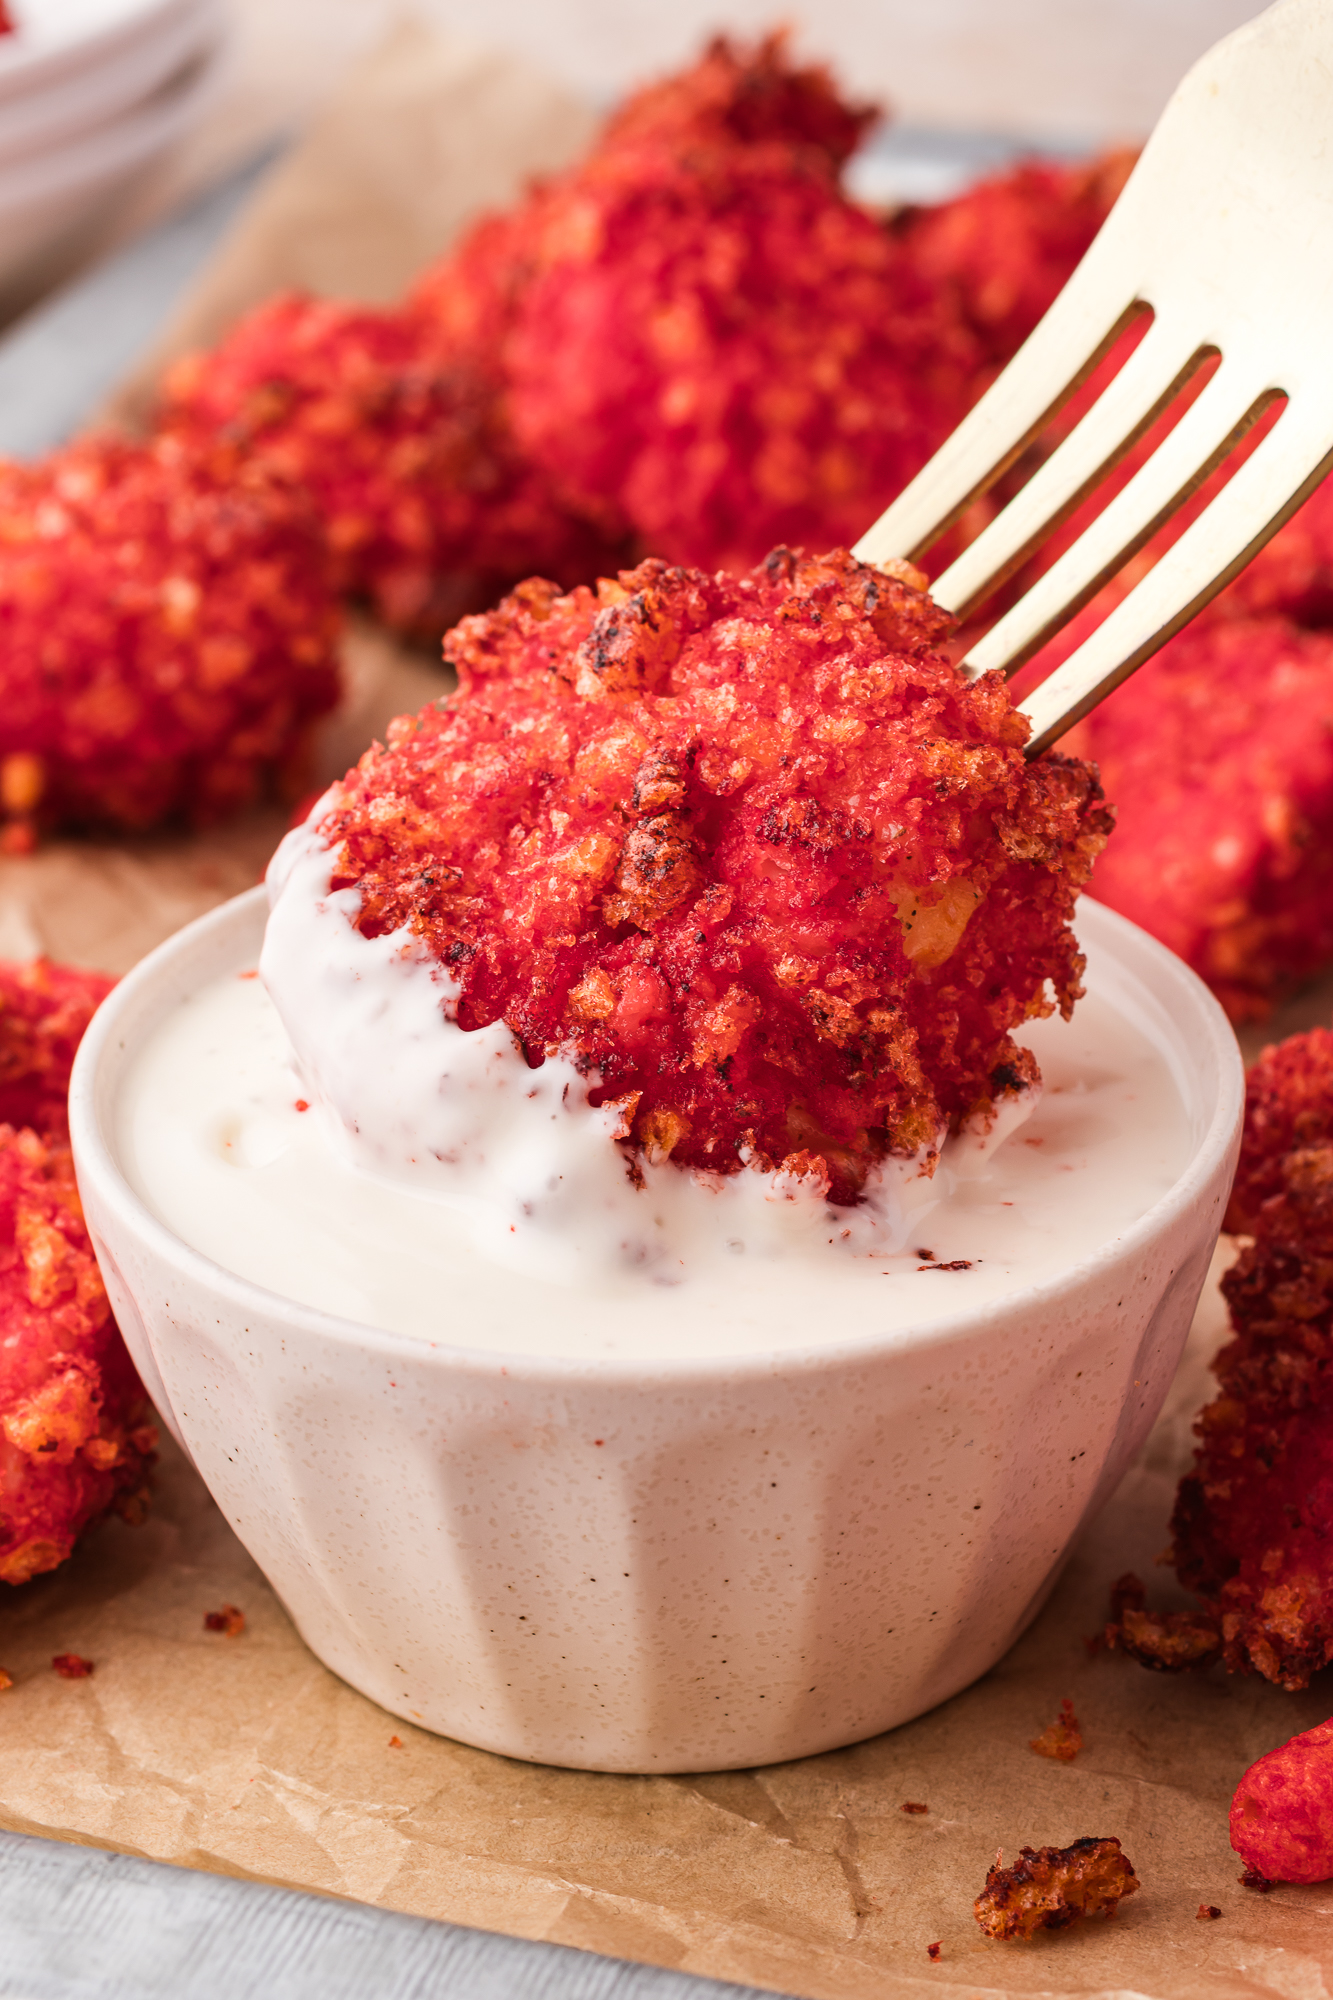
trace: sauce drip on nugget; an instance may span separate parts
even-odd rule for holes
[[[731,1174],[745,1164],[819,1176],[835,1203],[854,1203],[871,1167],[887,1155],[932,1157],[943,1133],[1036,1080],[1035,1059],[1010,1038],[1023,1019],[1073,1007],[1083,963],[1068,918],[1112,825],[1092,767],[1055,755],[1024,762],[1026,727],[997,675],[967,685],[937,647],[950,627],[908,565],[877,571],[841,551],[814,561],[780,550],[747,576],[708,575],[655,561],[565,596],[539,579],[523,585],[493,613],[464,620],[445,642],[462,684],[455,698],[399,720],[317,810],[321,838],[336,851],[332,888],[358,887],[362,934],[413,933],[456,982],[456,1019],[468,1031],[504,1018],[534,1066],[559,1051],[598,1079],[592,1101],[623,1104],[627,1149],[699,1170]]]

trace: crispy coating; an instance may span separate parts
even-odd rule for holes
[[[301,783],[300,759],[309,723],[337,698],[336,613],[329,593],[326,558],[305,498],[232,448],[214,443],[198,449],[164,438],[151,447],[88,439],[33,467],[0,463],[0,813],[14,830],[59,823],[143,828],[174,814],[204,824],[255,798],[270,775]]]
[[[384,312],[289,296],[249,316],[212,355],[194,355],[171,372],[164,387],[162,422],[171,430],[231,437],[308,486],[328,527],[340,587],[370,598],[391,624],[437,635],[447,621],[533,571],[572,585],[627,557],[631,539],[671,549],[650,518],[629,514],[613,485],[565,460],[561,436],[532,451],[530,432],[546,423],[535,406],[565,393],[569,370],[624,371],[601,326],[587,352],[556,351],[543,284],[588,234],[606,177],[626,199],[639,187],[646,216],[662,206],[664,175],[680,208],[675,234],[711,227],[707,180],[734,159],[771,164],[741,220],[753,219],[755,200],[787,200],[784,182],[829,184],[875,113],[841,102],[825,70],[794,67],[778,34],[742,50],[719,38],[694,66],[633,96],[609,124],[588,162],[536,188],[505,214],[485,218],[420,278],[403,307]],[[729,253],[719,238],[696,249],[717,273]],[[753,531],[746,546],[761,554],[788,523]],[[605,436],[577,442],[584,457],[621,449]],[[666,295],[638,301],[657,322],[671,311]],[[857,213],[863,247],[880,233]],[[604,394],[603,421],[616,426],[620,412]],[[818,246],[783,238],[807,262]],[[826,228],[818,202],[807,218],[811,229]],[[794,354],[786,365],[793,377],[804,362]],[[515,427],[516,397],[527,413]]]
[[[1333,1113],[1327,1036],[1320,1031],[1288,1042],[1262,1059],[1250,1087],[1250,1114],[1237,1201],[1255,1236],[1223,1281],[1235,1336],[1214,1361],[1220,1392],[1195,1423],[1199,1442],[1193,1469],[1181,1482],[1172,1522],[1175,1566],[1183,1583],[1203,1596],[1220,1626],[1226,1663],[1233,1671],[1256,1671],[1285,1688],[1298,1691],[1333,1655],[1333,1382],[1333,1149],[1328,1130]]]
[[[410,928],[457,981],[456,1018],[468,1030],[504,1017],[534,1063],[562,1050],[599,1075],[600,1100],[623,1103],[631,1144],[651,1159],[727,1173],[749,1160],[825,1177],[836,1201],[851,1202],[877,1158],[932,1151],[939,1131],[1032,1079],[1035,1064],[1010,1038],[1023,1019],[1073,1005],[1083,965],[1067,919],[1111,826],[1092,772],[1058,756],[1024,763],[1024,728],[997,676],[966,685],[936,649],[950,622],[919,589],[919,573],[874,571],[841,552],[808,561],[782,550],[740,580],[651,563],[568,596],[534,581],[489,615],[465,620],[445,643],[462,681],[458,697],[397,721],[334,795],[320,824],[338,855],[334,884],[359,886],[364,934]]]
[[[987,178],[947,202],[907,212],[895,225],[916,267],[951,314],[973,333],[989,367],[997,370],[1013,355],[1063,288],[1114,204],[1135,162],[1135,152],[1121,148],[1074,167],[1032,161]]]
[[[436,636],[453,618],[488,601],[516,579],[537,569],[572,583],[588,575],[607,548],[597,531],[559,505],[547,479],[515,451],[495,371],[497,322],[503,319],[501,227],[490,224],[460,263],[457,327],[422,309],[382,311],[286,293],[243,319],[214,353],[189,355],[170,370],[163,384],[160,424],[166,432],[196,437],[220,436],[311,494],[331,553],[334,584],[345,594],[367,598],[389,625]],[[479,304],[465,324],[464,300],[487,301]],[[468,289],[464,280],[476,269],[486,278]]]
[[[965,410],[981,354],[969,330],[943,310],[899,240],[844,195],[821,157],[784,141],[697,146],[687,152],[627,141],[594,157],[569,181],[540,221],[534,270],[520,298],[506,352],[510,412],[518,444],[583,511],[614,509],[648,548],[676,562],[743,570],[777,542],[820,547],[855,539],[931,454]]]
[[[1264,1204],[1286,1194],[1285,1161],[1293,1150],[1333,1146],[1333,1032],[1319,1027],[1266,1048],[1247,1073],[1245,1116],[1241,1152],[1225,1225],[1232,1233],[1253,1235],[1261,1228]]]
[[[1007,1869],[998,1862],[988,1871],[985,1886],[974,1903],[974,1916],[985,1933],[998,1940],[1030,1939],[1043,1929],[1062,1930],[1084,1916],[1114,1916],[1121,1900],[1136,1891],[1140,1885],[1118,1839],[1085,1837],[1066,1847],[1021,1848],[1018,1861]]]
[[[781,30],[765,35],[748,48],[719,35],[710,41],[698,61],[683,71],[638,90],[608,123],[602,145],[654,144],[673,148],[777,142],[806,151],[828,168],[841,168],[880,116],[875,106],[847,104],[839,95],[828,70],[824,66],[795,67],[788,57],[788,34]]]
[[[1088,718],[1076,734],[1077,749],[1096,761],[1118,812],[1118,835],[1098,873],[1093,894],[1155,934],[1206,978],[1235,1020],[1264,1017],[1277,997],[1333,958],[1333,733],[1311,720],[1333,713],[1333,634],[1302,631],[1284,618],[1249,619],[1214,613],[1195,621]]]
[[[146,1474],[157,1439],[144,1393],[117,1331],[84,1225],[67,1144],[4,1124],[0,1130],[0,1581],[17,1585],[65,1560],[83,1528],[113,1505],[137,1518],[146,1504]]]
[[[1246,1864],[1247,1872],[1271,1882],[1316,1883],[1333,1878],[1333,1720],[1304,1731],[1256,1761],[1241,1778],[1230,1809],[1231,1846]]]
[[[0,1122],[15,1128],[26,1126],[61,1139],[66,1135],[66,1103],[71,1066],[77,1047],[95,1009],[114,983],[107,977],[38,958],[22,964],[0,962]]]
[[[112,1506],[137,1519],[147,1504],[146,1475],[156,1441],[149,1405],[115,1326],[85,1228],[70,1161],[65,1103],[72,1057],[92,1013],[112,981],[40,960],[21,966],[0,964],[0,1582],[19,1583],[64,1561],[84,1527]]]

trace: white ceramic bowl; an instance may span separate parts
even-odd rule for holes
[[[152,31],[130,40],[115,40],[99,59],[48,77],[39,68],[16,89],[17,78],[0,76],[0,84],[9,83],[9,93],[0,98],[0,163],[5,164],[46,154],[131,113],[169,85],[187,65],[221,37],[222,20],[219,0],[189,0],[189,4],[156,10]]]
[[[630,1364],[491,1355],[389,1335],[289,1302],[227,1272],[180,1242],[130,1189],[113,1153],[114,1105],[128,1063],[165,1014],[206,980],[255,964],[265,915],[259,888],[185,929],[130,973],[99,1011],[77,1057],[70,1127],[86,1214],[117,1316],[151,1395],[316,1655],[391,1712],[486,1749],[551,1764],[636,1772],[745,1767],[807,1755],[883,1732],[953,1694],[995,1663],[1039,1608],[1080,1525],[1108,1497],[1155,1415],[1177,1362],[1220,1224],[1238,1144],[1244,1082],[1235,1038],[1212,996],[1181,962],[1122,918],[1085,900],[1078,924],[1085,946],[1113,960],[1183,1090],[1194,1150],[1182,1177],[1135,1227],[1063,1276],[915,1334],[841,1338],[777,1356]]]
[[[160,85],[116,115],[70,134],[56,143],[0,160],[0,311],[11,317],[81,263],[144,179],[199,120],[217,90],[227,54],[219,13],[210,7],[201,14],[206,34]],[[0,93],[0,128],[4,128],[9,107]]]
[[[0,39],[0,109],[5,111],[34,93],[95,70],[152,41],[195,10],[200,0],[15,0],[16,32]]]

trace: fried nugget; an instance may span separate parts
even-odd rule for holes
[[[986,1884],[974,1903],[975,1920],[987,1935],[1000,1940],[1030,1939],[1043,1929],[1062,1930],[1084,1916],[1114,1916],[1121,1901],[1141,1886],[1117,1838],[1084,1837],[1065,1847],[1021,1848],[1018,1862],[1005,1869],[998,1860],[987,1873]]]
[[[175,814],[202,825],[255,798],[271,776],[303,782],[299,768],[310,722],[333,705],[339,688],[334,645],[338,624],[322,542],[304,496],[231,447],[163,439],[148,447],[92,439],[58,452],[38,467],[0,464],[0,804],[13,829],[60,824],[145,828]]]
[[[457,983],[456,1019],[467,1030],[504,1018],[534,1062],[561,1051],[601,1078],[593,1099],[626,1104],[633,1148],[696,1170],[730,1173],[749,1162],[825,1177],[834,1201],[852,1202],[876,1160],[931,1151],[940,1133],[1035,1078],[1035,1060],[1011,1038],[1024,1019],[1074,1004],[1082,966],[1068,917],[1111,826],[1091,772],[1059,756],[1024,762],[1025,727],[996,675],[968,684],[936,649],[951,623],[921,591],[919,572],[874,570],[842,552],[808,561],[783,550],[739,580],[652,562],[569,596],[533,581],[489,615],[465,620],[445,643],[462,683],[456,699],[399,720],[321,807],[321,835],[335,852],[334,887],[357,886],[363,935],[410,928]]]
[[[1030,161],[984,179],[947,202],[907,211],[894,225],[915,266],[953,317],[973,331],[989,370],[1002,368],[1045,314],[1088,249],[1124,185],[1138,155],[1121,148],[1076,166]]]
[[[1316,1028],[1266,1048],[1248,1071],[1242,1146],[1225,1225],[1233,1234],[1253,1235],[1261,1229],[1264,1206],[1274,1198],[1280,1202],[1286,1193],[1286,1160],[1294,1151],[1333,1146],[1333,1032]]]
[[[674,150],[626,142],[593,158],[549,208],[506,350],[509,405],[518,445],[582,511],[613,508],[646,547],[676,562],[742,570],[777,542],[820,547],[855,538],[928,458],[965,410],[980,356],[970,333],[942,311],[899,241],[846,197],[819,159],[781,142]]]
[[[85,1229],[69,1152],[65,1103],[72,1057],[90,1016],[112,982],[97,975],[38,961],[26,966],[0,965],[0,1581],[17,1584],[64,1561],[84,1527],[112,1507],[139,1519],[147,1503],[146,1476],[157,1440],[147,1400],[115,1325]]]
[[[1315,1883],[1333,1879],[1333,1722],[1325,1722],[1301,1733],[1255,1762],[1245,1773],[1236,1790],[1230,1812],[1230,1844],[1246,1864],[1247,1873],[1269,1884],[1276,1882]]]
[[[1254,1228],[1254,1238],[1222,1281],[1235,1336],[1213,1362],[1220,1393],[1201,1413],[1195,1428],[1200,1440],[1193,1469],[1181,1482],[1172,1521],[1174,1562],[1181,1581],[1204,1597],[1220,1628],[1225,1662],[1234,1671],[1256,1671],[1285,1688],[1298,1691],[1333,1655],[1333,1391],[1333,1099],[1327,1034],[1317,1030],[1264,1055],[1251,1079],[1247,1128],[1236,1199],[1240,1218]]]
[[[1195,621],[1084,722],[1069,743],[1097,763],[1118,813],[1118,836],[1098,872],[1093,894],[1156,935],[1206,979],[1235,1020],[1262,1018],[1281,995],[1333,957],[1333,735],[1318,719],[1333,714],[1333,634],[1302,631],[1284,618],[1246,619],[1215,612]]]
[[[504,293],[499,227],[490,225],[462,258],[449,294],[455,320],[434,309],[373,310],[287,293],[243,319],[214,352],[188,355],[167,373],[158,421],[165,433],[205,438],[219,436],[311,495],[332,557],[333,583],[342,593],[368,600],[390,626],[436,638],[448,623],[536,569],[574,583],[591,574],[607,543],[590,524],[562,507],[540,471],[517,453],[505,416],[496,369],[496,326],[482,301]],[[466,284],[473,270],[484,274],[484,283]]]
[[[702,56],[684,71],[639,89],[611,118],[602,137],[602,146],[649,143],[674,147],[778,142],[803,150],[834,170],[844,165],[881,114],[874,105],[851,105],[841,98],[828,70],[821,66],[795,67],[789,58],[787,31],[778,29],[746,47],[719,35],[708,43]]]
[[[62,1141],[67,1135],[66,1104],[72,1061],[89,1021],[113,982],[105,976],[38,958],[22,964],[0,963],[0,1122],[14,1128],[28,1127]]]

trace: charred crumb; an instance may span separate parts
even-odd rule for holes
[[[1223,1913],[1218,1906],[1207,1904],[1200,1902],[1196,1914],[1196,1921],[1212,1921],[1220,1919]]]
[[[1146,1589],[1138,1577],[1128,1572],[1111,1587],[1111,1617],[1101,1637],[1108,1650],[1121,1650],[1151,1670],[1170,1673],[1206,1669],[1221,1656],[1223,1641],[1217,1620],[1204,1610],[1154,1614],[1146,1609]]]
[[[1041,1929],[1062,1930],[1084,1916],[1114,1916],[1120,1902],[1141,1886],[1116,1837],[1084,1837],[1065,1847],[1023,1848],[1016,1863],[1006,1869],[997,1858],[973,1907],[976,1920],[986,1934],[997,1939],[1030,1939]]]
[[[929,1812],[928,1803],[912,1801],[903,1801],[899,1808],[902,1813],[910,1815],[923,1815]]]

